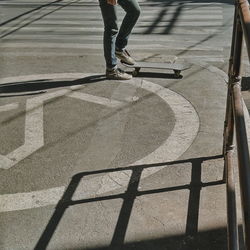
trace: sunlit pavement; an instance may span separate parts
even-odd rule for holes
[[[212,249],[226,249],[226,192],[223,177],[222,139],[225,107],[227,62],[229,53],[233,7],[228,1],[173,1],[141,1],[142,16],[131,38],[130,47],[137,60],[156,61],[169,61],[177,54],[179,62],[188,62],[193,66],[177,78],[171,71],[143,70],[138,76],[127,82],[109,81],[104,76],[104,63],[102,48],[102,21],[96,1],[40,1],[36,4],[21,1],[1,1],[3,9],[1,32],[0,105],[1,118],[0,151],[1,184],[0,207],[0,249],[28,249]]]

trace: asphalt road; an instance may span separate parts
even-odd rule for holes
[[[130,81],[124,82],[106,80],[102,45],[103,26],[97,1],[40,1],[35,3],[23,0],[1,1],[0,102],[1,122],[0,173],[0,248],[4,250],[35,249],[189,249],[226,249],[226,208],[225,185],[222,180],[223,172],[223,160],[221,155],[226,91],[226,74],[231,38],[233,6],[230,1],[141,1],[142,15],[130,38],[129,49],[137,60],[157,62],[167,62],[178,56],[177,62],[188,62],[193,66],[182,73],[182,77],[175,77],[171,71],[145,70]],[[120,20],[124,13],[119,7]]]

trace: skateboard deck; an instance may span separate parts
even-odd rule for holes
[[[185,70],[190,68],[191,66],[190,64],[178,63],[170,63],[152,62],[145,62],[137,61],[135,64],[131,65],[125,63],[121,61],[121,63],[125,66],[130,68],[134,68],[134,70],[132,73],[133,76],[137,76],[138,75],[141,68],[161,69],[172,70],[174,71],[175,76],[180,76],[182,70]]]

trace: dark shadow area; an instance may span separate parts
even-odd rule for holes
[[[36,250],[46,249],[67,208],[79,204],[83,204],[100,201],[104,201],[116,199],[122,199],[123,201],[110,245],[106,247],[88,248],[93,250],[104,249],[110,249],[114,250],[121,249],[180,249],[186,250],[205,249],[226,249],[226,229],[221,229],[204,232],[198,232],[199,211],[200,201],[200,193],[202,188],[205,187],[225,184],[223,180],[219,180],[208,182],[202,182],[201,178],[202,170],[202,163],[209,160],[219,159],[223,157],[222,155],[216,155],[214,156],[188,159],[176,161],[155,164],[131,166],[130,167],[84,172],[77,174],[73,177],[61,199],[58,203],[52,216],[35,247]],[[180,190],[189,189],[189,199],[187,211],[186,228],[185,235],[169,236],[160,239],[148,240],[125,244],[125,237],[134,202],[137,197],[152,194],[156,194]],[[78,200],[72,200],[75,191],[84,177],[108,173],[116,173],[129,170],[132,172],[126,191],[118,194],[113,194]],[[178,186],[144,190],[142,191],[138,190],[139,184],[143,170],[163,166],[169,166],[184,163],[191,163],[192,167],[191,181],[187,184]]]
[[[106,76],[104,75],[95,75],[87,77],[81,79],[71,80],[54,80],[48,79],[29,81],[22,82],[18,82],[3,84],[0,85],[0,97],[2,97],[1,94],[3,93],[7,94],[8,93],[16,93],[29,92],[46,90],[56,88],[65,87],[69,87],[75,85],[81,85],[94,83],[99,82],[106,80]]]
[[[77,0],[73,1],[58,7],[57,9],[50,11],[38,17],[36,17],[33,19],[32,20],[32,16],[28,16],[28,17],[20,21],[19,23],[13,25],[15,26],[15,27],[19,25],[19,27],[15,28],[14,27],[13,31],[11,26],[7,31],[1,32],[4,33],[0,36],[0,40],[1,39],[11,34],[12,34],[25,27],[28,26],[36,21],[40,20],[45,17],[55,12],[72,4],[79,1],[80,0]],[[52,3],[48,3],[50,4],[43,5],[30,11],[27,14],[25,11],[25,13],[18,16],[7,21],[7,23],[5,21],[3,24],[2,23],[0,27],[12,21],[19,19],[21,17],[34,12],[38,10],[42,10],[43,8],[54,4]],[[28,22],[23,24],[21,23],[25,21],[27,21]],[[61,1],[63,0],[59,0],[54,3]],[[34,17],[36,14],[38,13],[34,13]]]
[[[183,75],[177,76],[174,74],[165,73],[149,72],[139,72],[137,76],[135,77],[148,78],[155,78],[176,79],[181,79],[184,77],[182,76]],[[131,75],[131,72],[127,72],[130,73]],[[148,71],[150,71],[149,69]]]
[[[248,90],[249,92],[250,88],[250,77],[242,77],[241,84],[241,90],[243,91],[247,91]]]
[[[170,24],[166,26],[165,30],[162,32],[165,34],[169,34],[174,27],[176,22],[177,22],[180,16],[184,6],[184,3],[180,3],[178,7],[177,7],[175,12],[170,21]]]
[[[120,250],[181,250],[185,249],[192,250],[227,250],[226,244],[226,240],[227,228],[220,228],[218,229],[204,231],[200,232],[199,235],[196,239],[196,247],[192,248],[185,248],[185,244],[191,240],[184,235],[176,235],[167,237],[148,240],[141,240],[143,241],[125,243],[123,247],[119,249]],[[118,249],[113,249],[108,246],[101,246],[103,247],[83,248],[85,247],[79,248],[71,248],[71,250],[118,250]],[[66,250],[66,248],[60,248],[60,250]]]
[[[200,0],[196,1],[194,0],[190,1],[186,0],[179,0],[175,1],[171,0],[148,0],[147,2],[143,2],[142,5],[146,4],[150,6],[151,3],[153,5],[158,4],[161,8],[160,12],[156,15],[155,19],[147,28],[143,33],[148,34],[154,33],[154,31],[163,20],[165,16],[167,16],[169,11],[168,7],[176,7],[174,14],[171,14],[171,19],[169,23],[165,28],[160,34],[170,34],[176,23],[181,15],[184,8],[185,8],[185,4],[196,3],[212,3],[210,4],[217,3],[230,4],[230,5],[234,4],[234,1],[226,0],[220,0],[216,1],[216,0],[211,1],[205,0]],[[74,6],[74,4],[78,4],[75,6],[84,7],[85,5],[83,1],[77,0],[65,4],[61,3],[63,0],[56,0],[56,1],[39,6],[23,13],[1,23],[0,27],[10,23],[13,21],[18,20],[22,17],[25,17],[26,15],[35,14],[34,12],[39,11],[51,6],[57,6],[58,8],[42,15],[38,17],[34,17],[32,20],[32,16],[28,16],[20,22],[14,25],[19,26],[13,30],[11,28],[3,33],[0,38],[3,38],[39,20],[40,20],[46,16],[51,14],[59,10],[68,6]],[[87,6],[93,6],[90,2]],[[27,21],[27,23],[22,24],[23,21]],[[194,7],[194,9],[198,7]]]
[[[19,18],[32,13],[43,8],[50,6],[63,1],[64,0],[56,0],[56,1],[41,5],[31,10],[25,12],[19,15],[12,18],[1,23],[0,22],[0,27],[13,21],[19,19]],[[1,4],[1,0],[0,2]]]
[[[217,1],[215,0],[211,1],[205,0],[192,1],[186,0],[172,1],[174,0],[149,0],[146,2],[149,6],[151,2],[154,7],[156,3],[157,4],[162,7],[158,14],[156,15],[155,20],[153,20],[151,24],[147,26],[147,29],[142,33],[145,34],[151,34],[153,33],[166,35],[171,33],[172,30],[179,19],[183,12],[185,7],[188,6],[185,4],[196,3],[196,4],[203,3],[207,3],[213,5],[213,3],[220,3],[232,5],[233,3],[234,5],[234,1],[226,0]],[[168,16],[168,15],[172,17],[171,18],[165,26],[161,26],[163,25],[160,23],[165,23],[164,18]],[[160,32],[153,32],[159,27],[166,27]],[[168,14],[170,9],[169,10],[170,6],[171,8],[175,7],[174,13]],[[200,7],[195,6],[191,9],[195,9]],[[203,7],[207,7],[210,5],[207,5]],[[137,33],[133,32],[135,33],[133,34],[139,34]]]
[[[190,248],[185,248],[186,243],[190,241],[190,238],[184,235],[176,235],[172,236],[153,239],[141,240],[137,242],[133,242],[125,243],[121,249],[124,250],[181,250],[185,249],[192,250],[228,250],[226,243],[227,239],[226,237],[227,233],[227,228],[215,228],[217,229],[208,230],[199,232],[199,233],[196,239],[196,243],[194,247]],[[73,247],[69,249],[73,250],[114,250],[107,246],[101,246],[99,247],[81,247]],[[238,230],[242,232],[242,228],[240,225]],[[69,250],[64,248],[60,248],[60,250]],[[242,249],[244,248],[239,248]]]
[[[23,96],[31,96],[38,95],[46,93],[46,91],[39,91],[37,92],[28,93],[14,94],[9,94],[5,95],[7,94],[1,94],[0,92],[0,98],[16,97]]]
[[[212,1],[206,0],[175,0],[177,1],[169,0],[147,0],[147,2],[157,3],[161,3],[167,5],[170,3],[174,2],[177,3],[184,3],[182,4],[189,3],[212,3],[210,4],[215,3],[221,3],[225,4],[234,5],[234,0],[210,0]]]
[[[156,26],[161,22],[165,15],[167,15],[168,10],[167,8],[163,8],[158,15],[154,21],[148,29],[143,33],[146,34],[151,34]],[[168,5],[170,5],[175,1],[169,1]]]

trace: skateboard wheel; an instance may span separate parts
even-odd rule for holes
[[[138,74],[138,73],[135,69],[132,73],[132,76],[136,77]]]
[[[132,73],[132,74],[134,77],[138,76],[140,69],[141,68],[136,68]]]
[[[181,72],[181,70],[174,70],[175,76],[178,77],[180,76]]]

